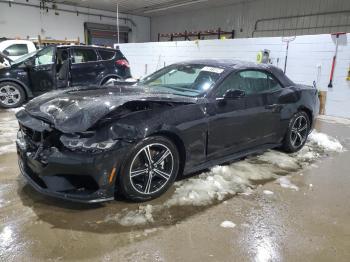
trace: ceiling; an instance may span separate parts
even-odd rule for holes
[[[165,15],[170,13],[181,12],[191,10],[206,8],[212,8],[212,7],[251,1],[251,0],[182,0],[56,0],[52,0],[48,2],[53,2],[70,5],[82,7],[86,7],[103,10],[110,11],[117,11],[117,2],[119,5],[119,11],[122,13],[132,14],[144,16],[154,16]]]

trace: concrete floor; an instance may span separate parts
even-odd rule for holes
[[[5,149],[0,154],[0,261],[175,261],[350,261],[350,180],[349,151],[324,155],[313,164],[307,165],[301,170],[291,171],[287,174],[293,183],[298,186],[298,191],[282,187],[272,181],[256,187],[251,193],[225,197],[225,200],[198,207],[186,206],[177,206],[167,209],[162,209],[162,215],[155,217],[151,224],[124,227],[105,219],[110,215],[114,215],[126,210],[137,210],[138,204],[116,201],[101,205],[88,206],[61,201],[43,196],[33,190],[19,174],[13,145],[14,112],[0,111],[0,148]],[[338,138],[345,148],[350,148],[350,125],[334,123],[328,119],[317,122],[316,128],[320,131]],[[161,205],[174,193],[171,191],[150,205]],[[219,225],[226,220],[236,223],[235,228],[224,228]]]

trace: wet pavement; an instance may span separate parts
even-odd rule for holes
[[[217,168],[178,182],[172,189],[159,199],[142,204],[128,203],[121,200],[92,206],[72,203],[43,196],[32,189],[19,174],[14,145],[16,126],[13,111],[0,111],[0,261],[212,261],[350,261],[350,165],[350,121],[327,117],[317,121],[316,129],[321,133],[315,134],[303,153],[288,155],[275,151],[236,162],[227,166]],[[341,149],[335,140],[327,140],[322,133],[338,139],[345,149]]]

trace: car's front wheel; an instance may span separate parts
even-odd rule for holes
[[[7,108],[15,108],[21,106],[25,100],[25,93],[22,87],[15,83],[11,82],[3,82],[1,83],[0,84],[0,107]]]
[[[123,167],[118,180],[117,190],[126,198],[133,201],[144,201],[156,198],[162,194],[172,185],[175,180],[179,170],[179,154],[177,148],[169,139],[161,136],[155,136],[146,138],[137,144],[132,150],[127,159],[125,166]]]
[[[299,150],[303,147],[306,142],[310,129],[310,121],[308,116],[305,111],[300,111],[293,116],[290,121],[286,135],[284,139],[283,146],[284,151],[292,153],[293,152],[295,152]]]

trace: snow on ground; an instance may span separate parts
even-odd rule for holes
[[[245,195],[251,194],[256,185],[271,180],[275,180],[282,187],[298,191],[300,189],[290,181],[290,174],[294,173],[311,164],[321,157],[333,152],[342,152],[344,149],[338,140],[325,134],[313,131],[303,149],[296,153],[292,154],[288,154],[275,150],[271,150],[261,155],[249,157],[245,160],[222,166],[215,166],[209,171],[194,177],[182,180],[175,183],[175,191],[169,199],[162,205],[146,206],[140,206],[138,210],[132,211],[126,211],[111,217],[107,217],[108,223],[113,221],[124,226],[128,226],[150,224],[157,220],[157,216],[163,213],[167,209],[177,206],[204,206],[223,201],[224,199],[239,193]],[[271,195],[272,191],[264,190],[264,194]]]
[[[176,206],[203,206],[212,204],[223,201],[229,197],[238,194],[250,195],[257,184],[261,184],[267,181],[276,180],[281,186],[293,189],[298,190],[297,186],[292,184],[288,178],[283,176],[299,171],[306,166],[313,166],[314,161],[331,152],[342,152],[344,149],[338,140],[325,134],[313,131],[310,135],[307,143],[301,151],[293,154],[288,154],[274,150],[270,150],[261,155],[248,157],[247,159],[227,165],[213,167],[210,171],[206,172],[194,177],[182,180],[175,183],[175,191],[170,198],[161,205],[149,205],[141,206],[136,210],[124,210],[117,214],[106,217],[105,222],[116,222],[121,225],[125,226],[142,225],[155,222],[155,214],[159,214],[166,209]],[[5,117],[0,120],[0,155],[15,152],[15,143],[18,127],[18,123],[14,117]]]
[[[216,166],[209,171],[196,177],[184,180],[176,183],[176,189],[174,195],[165,203],[169,206],[180,205],[193,205],[198,206],[207,205],[222,200],[228,196],[243,192],[249,188],[251,188],[260,181],[273,180],[278,178],[282,175],[297,171],[329,152],[341,152],[343,148],[339,141],[325,134],[314,131],[310,136],[308,142],[302,150],[293,154],[288,154],[274,150],[271,150],[261,155],[250,157],[243,161],[236,162],[226,166]],[[289,187],[296,190],[296,186],[288,182],[286,178],[279,183],[285,187]]]
[[[269,190],[263,190],[263,193],[267,195],[272,195],[275,193]]]
[[[148,223],[152,223],[154,220],[152,215],[153,207],[152,205],[147,205],[145,206],[140,206],[138,210],[128,211],[124,213],[119,213],[115,215],[109,215],[105,218],[105,222],[116,222],[121,225],[123,226],[127,226],[144,225]]]
[[[236,224],[231,221],[223,221],[220,225],[221,227],[226,228],[232,228],[236,227]]]
[[[315,131],[310,134],[309,139],[311,144],[325,151],[330,151],[341,152],[345,149],[343,147],[338,140],[327,135],[323,133],[320,133]]]
[[[280,184],[280,186],[284,188],[288,188],[292,189],[296,191],[299,191],[299,188],[290,181],[288,176],[283,176],[285,177],[281,177],[276,180],[276,182]]]

